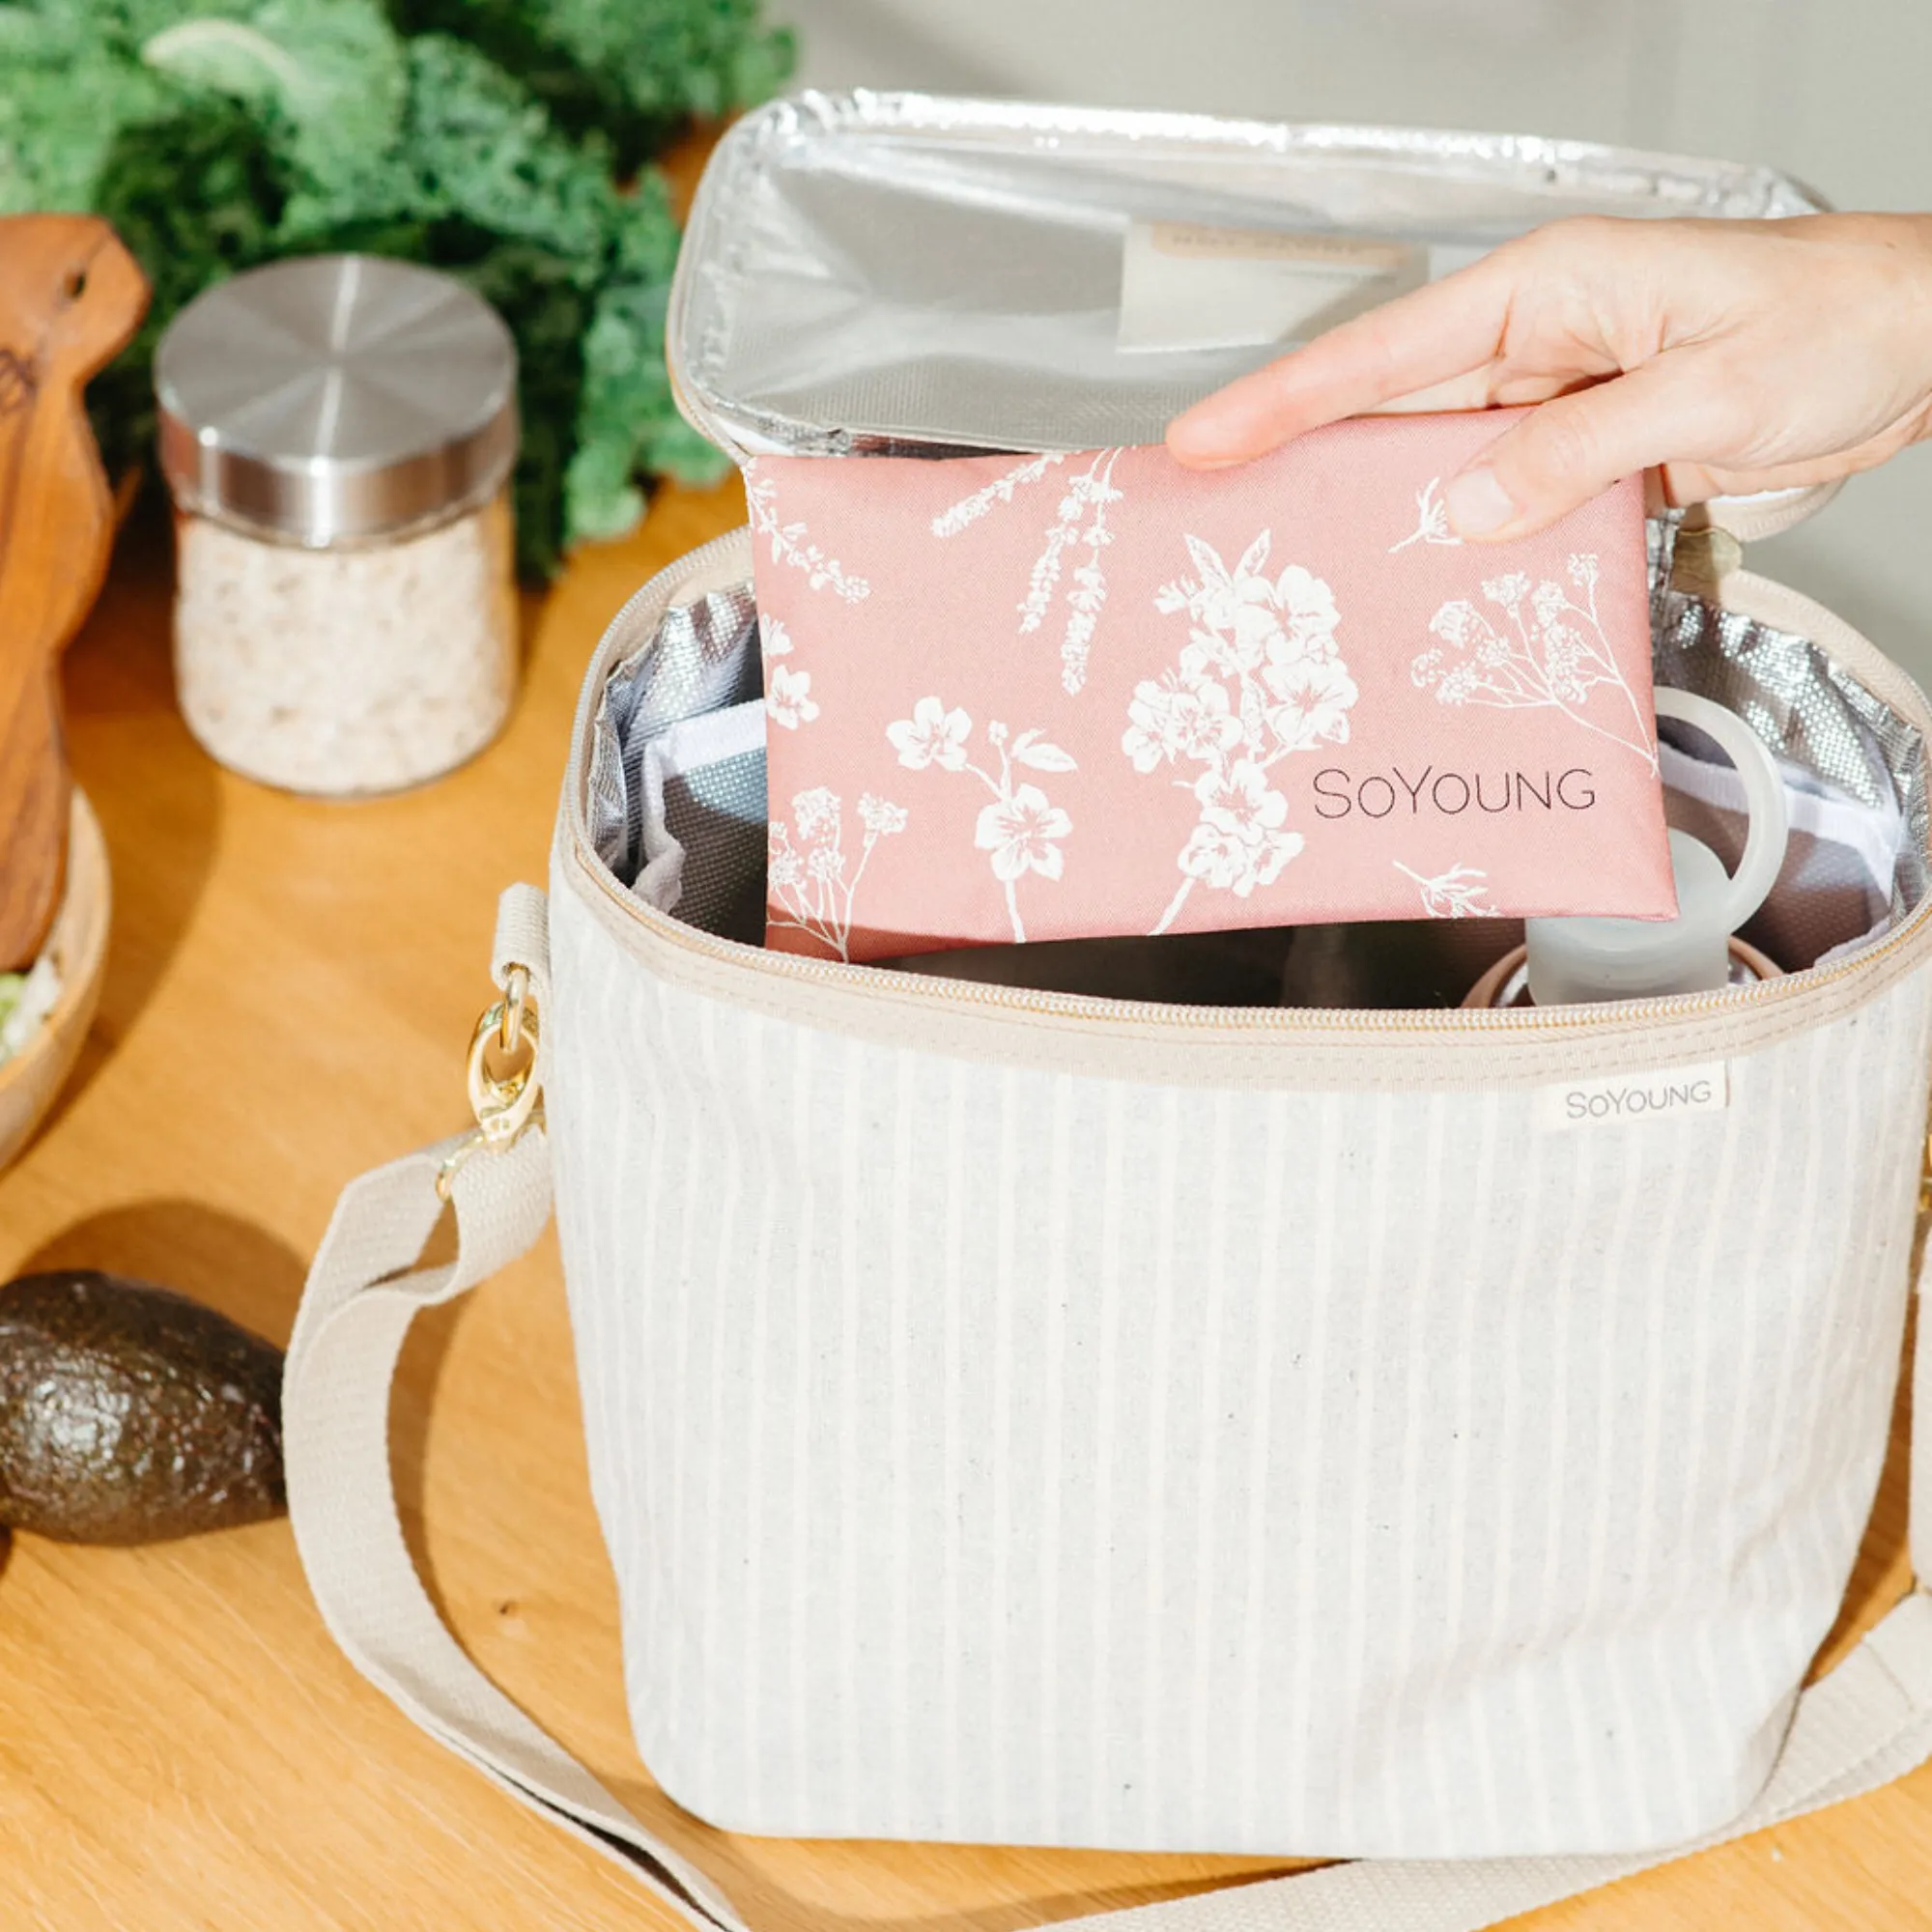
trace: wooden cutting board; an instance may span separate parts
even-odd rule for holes
[[[0,970],[22,969],[37,957],[58,908],[64,882],[71,784],[60,717],[59,656],[98,595],[111,545],[114,519],[109,489],[82,405],[85,384],[130,339],[146,307],[148,290],[140,270],[105,222],[79,214],[0,217]]]

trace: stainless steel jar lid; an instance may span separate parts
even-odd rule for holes
[[[252,270],[201,294],[167,327],[155,359],[161,467],[180,504],[309,547],[392,534],[487,499],[500,486],[516,455],[516,347],[502,320],[489,304],[442,273],[412,265],[355,254],[300,258]]]

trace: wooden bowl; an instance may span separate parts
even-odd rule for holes
[[[21,1151],[54,1102],[73,1065],[97,1009],[104,974],[111,896],[107,853],[99,825],[83,793],[72,790],[65,890],[44,949],[57,962],[63,985],[55,1006],[24,1047],[0,1065],[0,1169]]]

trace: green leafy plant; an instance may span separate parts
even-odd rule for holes
[[[757,0],[396,0],[395,16],[410,32],[442,32],[469,40],[521,79],[562,126],[578,136],[596,130],[613,142],[620,166],[627,170],[649,156],[690,113],[715,118],[738,103],[764,99],[783,82],[791,67],[789,36],[759,31]]]
[[[86,209],[111,219],[151,277],[156,297],[140,336],[89,396],[106,457],[123,469],[153,447],[149,364],[161,329],[196,292],[236,272],[290,255],[347,249],[422,260],[454,274],[500,308],[519,342],[525,443],[516,478],[521,559],[527,574],[548,576],[570,541],[619,534],[637,522],[649,475],[713,480],[723,459],[677,417],[664,365],[665,306],[678,238],[662,181],[647,157],[693,116],[714,116],[767,94],[789,71],[789,37],[762,28],[753,0],[23,0],[0,6],[0,212]]]

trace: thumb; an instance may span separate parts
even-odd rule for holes
[[[1688,454],[1695,416],[1708,412],[1710,398],[1680,351],[1602,384],[1542,404],[1482,453],[1447,485],[1443,498],[1452,526],[1463,538],[1479,541],[1502,541],[1529,535],[1559,520],[1627,476]]]

